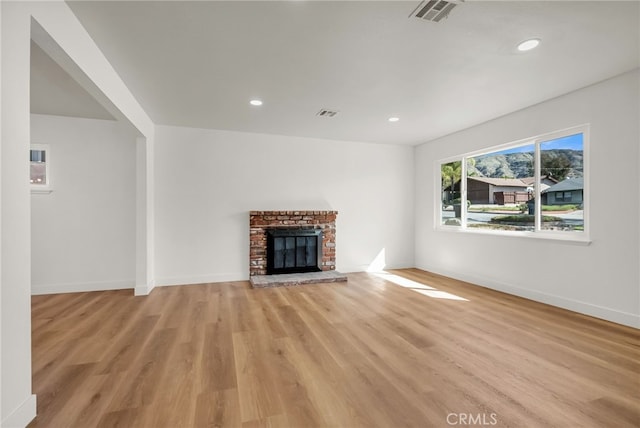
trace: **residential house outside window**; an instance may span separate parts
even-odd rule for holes
[[[51,184],[50,163],[51,165],[50,156],[51,152],[48,145],[38,144],[32,144],[30,151],[30,183],[32,193],[50,193],[52,189]]]

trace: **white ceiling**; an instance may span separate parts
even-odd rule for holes
[[[143,1],[68,1],[69,5],[153,121],[161,124],[333,139],[398,144],[418,144],[463,129],[636,68],[640,63],[640,3],[636,1],[616,2],[534,1],[512,2],[469,1],[455,8],[448,19],[435,23],[408,17],[420,1],[266,1],[250,2],[199,1],[191,2]],[[517,53],[516,43],[531,37],[542,38],[542,46],[528,53]],[[315,116],[322,107],[340,111],[334,119]],[[253,98],[263,99],[263,107],[252,107],[248,103]],[[401,118],[396,124],[386,121],[391,115]]]

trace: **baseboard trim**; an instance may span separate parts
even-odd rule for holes
[[[525,289],[500,282],[490,278],[428,267],[417,267],[420,269],[477,285],[483,287],[554,306],[615,323],[635,328],[640,328],[640,315],[629,313],[576,300],[566,298],[533,290]]]
[[[226,273],[205,275],[193,276],[155,278],[155,286],[161,287],[164,286],[187,285],[210,283],[245,281],[249,281],[249,274],[248,271],[244,273]],[[336,267],[336,270],[345,273],[362,272],[367,270],[368,265],[357,265],[345,266],[341,265]],[[407,265],[402,264],[398,265],[394,265],[386,268],[393,269],[399,269],[412,267],[412,265]]]
[[[370,264],[358,265],[340,265],[342,264],[336,266],[336,270],[345,273],[372,272]],[[401,263],[399,264],[385,265],[383,270],[394,269],[408,269],[414,267],[413,264]]]
[[[134,295],[137,296],[144,296],[148,295],[152,292],[155,287],[155,283],[156,282],[152,281],[148,284],[140,285],[136,285],[134,289]]]
[[[83,292],[100,291],[126,289],[134,289],[135,282],[132,280],[118,280],[116,281],[84,282],[55,284],[44,284],[32,285],[31,290],[31,295],[55,294],[62,293]]]
[[[36,406],[37,402],[37,398],[35,394],[32,394],[16,409],[3,420],[1,421],[0,426],[3,428],[24,428],[36,417],[37,413]]]
[[[181,277],[175,277],[157,278],[155,282],[158,287],[164,286],[187,285],[210,283],[241,281],[248,281],[249,277],[248,273],[244,274],[236,273],[227,273],[225,274],[217,274],[197,276]]]

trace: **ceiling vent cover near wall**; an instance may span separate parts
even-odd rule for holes
[[[322,109],[316,114],[317,116],[326,117],[333,117],[337,115],[338,113],[338,111],[330,110],[326,109]]]
[[[426,0],[421,2],[419,6],[413,11],[409,17],[415,17],[424,20],[438,22],[444,18],[446,18],[453,8],[465,0]]]

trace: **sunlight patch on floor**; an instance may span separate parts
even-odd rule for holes
[[[468,301],[468,299],[463,298],[459,296],[443,291],[437,290],[424,290],[414,289],[413,291],[420,293],[429,297],[440,299],[456,300],[463,301]]]
[[[410,289],[418,293],[432,298],[462,301],[469,301],[468,299],[446,292],[416,281],[383,271],[378,272],[371,272],[373,275],[393,283],[402,287]]]
[[[383,271],[381,272],[376,272],[373,274],[388,281],[392,282],[397,285],[407,288],[416,289],[435,290],[435,288],[426,285],[403,277]]]

